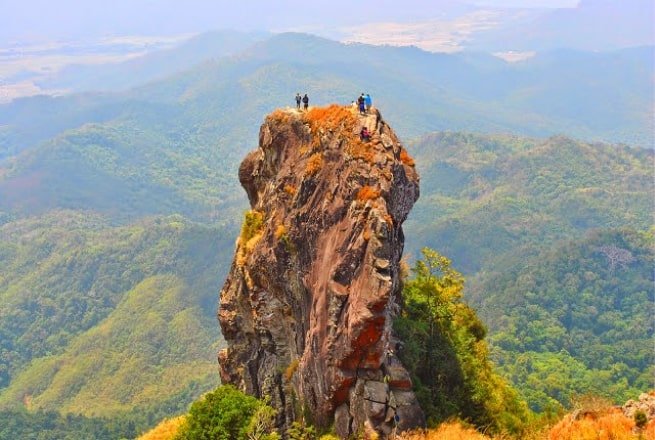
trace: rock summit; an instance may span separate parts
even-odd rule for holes
[[[306,111],[278,110],[267,116],[260,130],[259,147],[244,158],[238,175],[251,203],[236,245],[234,262],[220,295],[219,321],[229,348],[218,353],[222,382],[234,384],[245,392],[267,400],[278,412],[278,424],[284,428],[303,417],[319,427],[333,426],[341,438],[372,429],[385,439],[393,432],[423,426],[424,417],[413,392],[410,376],[395,354],[399,344],[392,327],[394,317],[399,313],[401,284],[400,265],[404,242],[402,224],[419,195],[419,178],[410,156],[376,109],[363,116],[348,108],[335,105]],[[358,134],[365,125],[372,136],[364,142]]]

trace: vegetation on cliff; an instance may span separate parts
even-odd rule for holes
[[[486,329],[473,310],[461,300],[465,279],[451,267],[451,261],[434,251],[424,247],[422,260],[417,261],[413,270],[415,277],[406,281],[403,290],[404,308],[394,323],[402,344],[398,354],[410,371],[419,402],[427,417],[429,425],[434,426],[452,418],[457,418],[473,424],[483,431],[521,433],[531,420],[531,414],[516,392],[494,370],[489,360],[487,344],[484,340]]]

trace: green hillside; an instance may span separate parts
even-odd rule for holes
[[[193,397],[215,385],[218,380],[215,357],[220,339],[218,327],[215,323],[216,295],[232,251],[234,233],[229,226],[208,227],[191,223],[178,216],[145,220],[126,227],[111,227],[101,217],[71,212],[54,212],[45,216],[10,222],[0,227],[0,254],[4,265],[0,278],[0,299],[4,305],[0,312],[0,368],[3,388],[0,392],[0,408],[21,407],[95,415],[107,415],[164,402],[177,395],[183,398],[168,405],[182,410]]]
[[[566,404],[576,395],[592,393],[621,403],[653,387],[655,356],[652,349],[655,315],[653,265],[655,261],[655,241],[652,234],[644,234],[629,230],[604,230],[591,232],[583,238],[545,249],[538,255],[516,264],[504,271],[483,274],[471,287],[470,297],[482,312],[492,335],[491,341],[497,348],[496,355],[504,372],[523,393],[535,409],[542,410],[549,405]]]
[[[7,169],[5,178],[0,177],[0,206],[14,212],[39,214],[54,209],[90,210],[103,213],[116,220],[132,221],[146,215],[179,213],[208,221],[216,219],[218,211],[229,209],[244,199],[236,190],[236,174],[237,154],[228,152],[228,145],[220,147],[206,136],[188,132],[183,119],[166,127],[166,119],[163,115],[161,123],[142,120],[140,124],[127,117],[103,124],[88,124],[57,137],[38,148],[28,151]]]
[[[604,395],[618,402],[652,386],[652,366],[655,362],[650,347],[653,336],[653,240],[649,238],[653,208],[653,151],[584,143],[561,137],[540,140],[509,136],[485,136],[462,133],[437,133],[424,138],[414,146],[422,179],[422,194],[406,225],[408,251],[416,256],[418,247],[427,245],[438,249],[463,267],[470,278],[466,294],[489,328],[495,357],[505,374],[520,388],[535,410],[558,404],[568,405],[573,395],[590,392]],[[627,260],[623,263],[612,263],[615,254]]]
[[[554,137],[542,140],[506,135],[484,135],[445,132],[429,135],[411,145],[421,177],[422,194],[407,222],[408,248],[414,252],[424,245],[437,249],[457,262],[465,273],[470,274],[496,267],[508,267],[502,255],[534,254],[562,239],[578,238],[591,229],[628,227],[644,231],[649,229],[652,221],[654,184],[652,164],[655,157],[652,150],[580,142],[564,137]]]

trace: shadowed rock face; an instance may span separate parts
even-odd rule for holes
[[[418,177],[412,162],[395,135],[376,110],[362,117],[343,107],[333,106],[302,113],[278,110],[267,117],[260,131],[259,148],[244,159],[238,175],[252,205],[236,248],[235,259],[220,296],[219,322],[229,347],[218,354],[223,383],[231,383],[254,396],[270,398],[270,404],[278,409],[279,425],[284,426],[309,413],[318,426],[334,426],[341,438],[364,429],[374,429],[385,438],[396,425],[399,431],[424,424],[424,416],[411,389],[410,376],[394,354],[397,342],[392,331],[392,320],[399,310],[399,266],[404,240],[401,225],[419,194]],[[358,137],[363,124],[373,133],[370,142],[362,142]]]

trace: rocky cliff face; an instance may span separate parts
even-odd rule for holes
[[[234,262],[221,293],[219,319],[228,348],[218,354],[223,383],[231,383],[258,397],[267,397],[278,410],[280,426],[306,416],[319,426],[333,425],[341,438],[372,428],[385,437],[395,428],[402,430],[424,424],[423,414],[411,389],[410,376],[394,354],[398,341],[393,337],[392,320],[399,310],[399,266],[404,240],[401,226],[419,194],[418,179],[413,162],[377,111],[362,117],[346,108],[333,106],[302,113],[278,110],[267,117],[260,131],[259,148],[246,157],[239,170],[240,180],[248,195],[252,210],[248,212],[237,244]],[[365,124],[373,135],[369,142],[360,141],[359,132]]]

